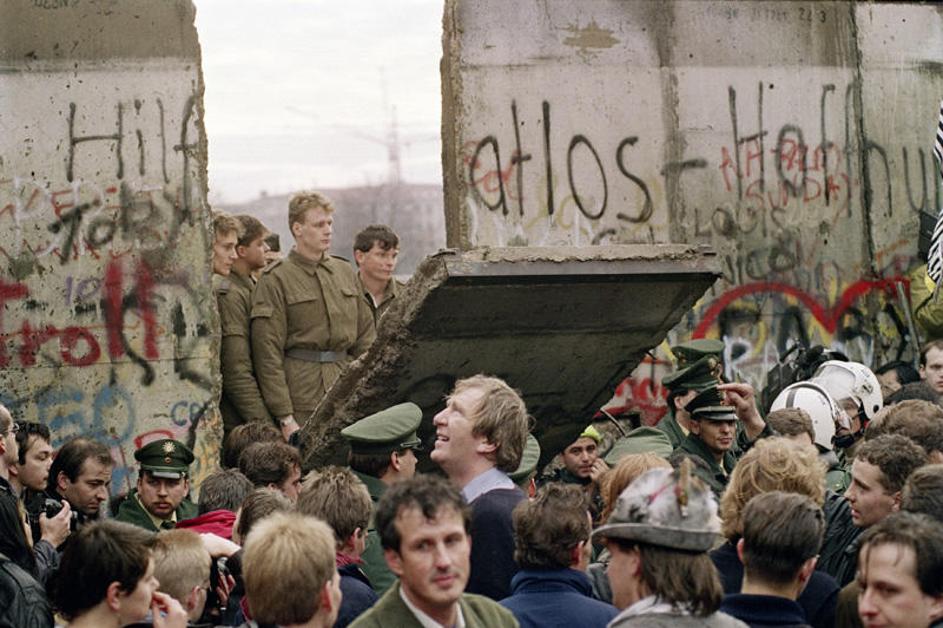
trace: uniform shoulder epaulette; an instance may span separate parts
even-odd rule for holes
[[[216,292],[224,294],[228,292],[232,285],[229,279],[225,277],[218,275],[214,274],[212,284],[213,282],[213,287]]]
[[[351,263],[350,260],[342,256],[336,255],[330,255],[330,257],[340,260],[341,260],[349,264]]]
[[[269,272],[280,265],[284,260],[284,258],[280,258],[274,260],[264,267],[261,272],[264,274]]]

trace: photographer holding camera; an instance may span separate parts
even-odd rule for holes
[[[20,514],[18,496],[9,482],[11,469],[18,461],[18,446],[16,438],[18,427],[5,407],[0,404],[0,552],[33,577],[37,577],[38,573],[34,555],[28,539],[28,534],[25,522]]]
[[[57,550],[71,532],[70,526],[75,516],[67,503],[47,498],[44,492],[47,484],[53,451],[48,427],[36,422],[18,421],[15,436],[18,452],[17,460],[9,470],[11,486],[22,502],[26,513],[37,569],[38,578],[42,584],[46,582],[50,574],[58,568],[59,558]]]

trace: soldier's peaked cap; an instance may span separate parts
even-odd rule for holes
[[[690,413],[693,419],[697,420],[704,419],[718,421],[728,421],[737,420],[737,416],[734,410],[731,406],[724,405],[724,397],[722,392],[720,392],[716,386],[711,386],[701,392],[685,406],[685,410]]]
[[[421,444],[417,431],[422,419],[422,410],[411,401],[390,407],[359,420],[341,431],[341,435],[349,441],[352,452],[362,454],[381,454],[403,449],[419,449]]]
[[[682,369],[707,356],[712,356],[720,360],[722,357],[725,347],[724,342],[717,339],[710,339],[702,338],[688,341],[671,347],[671,351],[677,362],[677,368]]]
[[[721,370],[721,362],[716,356],[708,355],[699,359],[688,367],[665,376],[662,380],[662,384],[670,390],[702,390],[718,383]]]
[[[134,456],[140,465],[140,469],[149,473],[155,477],[170,479],[178,479],[187,477],[189,473],[189,467],[195,457],[191,450],[182,442],[172,439],[159,439],[145,445],[135,451]]]

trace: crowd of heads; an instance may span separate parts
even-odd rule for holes
[[[919,371],[895,365],[880,370],[881,382],[864,366],[830,359],[817,367],[812,378],[785,385],[770,409],[756,408],[747,388],[716,383],[716,364],[697,360],[675,382],[704,387],[672,389],[673,418],[691,427],[683,438],[703,442],[703,457],[684,447],[664,447],[665,434],[644,426],[616,436],[599,425],[583,428],[559,452],[557,481],[543,481],[506,511],[512,544],[491,560],[511,562],[522,574],[583,572],[595,598],[615,615],[650,604],[702,619],[737,610],[737,591],[784,598],[798,605],[804,593],[829,578],[856,592],[854,613],[867,625],[928,624],[943,617],[943,410],[937,403],[911,397],[892,404],[885,399],[906,390],[914,373],[933,391],[931,367],[942,345],[925,349]],[[45,498],[35,528],[46,539],[50,499],[76,514],[58,548],[60,559],[44,580],[54,609],[68,622],[113,617],[122,625],[144,618],[224,621],[228,599],[239,602],[240,618],[281,625],[331,625],[344,612],[346,567],[359,564],[372,543],[408,603],[444,626],[455,622],[464,593],[474,583],[476,544],[488,544],[476,516],[482,478],[499,483],[512,475],[532,478],[540,453],[524,456],[533,422],[520,393],[498,378],[478,375],[457,381],[432,421],[436,436],[429,457],[441,473],[417,473],[421,409],[409,403],[388,408],[342,431],[350,447],[349,467],[327,466],[303,474],[303,455],[272,424],[249,422],[227,432],[221,453],[222,467],[194,485],[188,469],[194,456],[184,444],[165,438],[140,447],[135,489],[117,509],[111,502],[112,451],[91,437],[70,438],[55,453],[49,428],[0,413],[4,465],[17,490]],[[763,431],[740,448],[744,424],[757,418]],[[739,564],[735,588],[720,558],[726,550]],[[313,206],[329,217],[330,206],[314,196],[298,204],[302,214]],[[142,526],[121,522],[124,505],[142,511]],[[238,237],[260,237],[264,229],[247,221]],[[710,482],[720,467],[725,477],[721,492]],[[517,589],[503,604],[518,615]],[[182,516],[188,502],[194,508],[189,519]],[[374,610],[357,610],[375,622]],[[381,497],[368,482],[384,485]],[[840,453],[846,466],[833,465]],[[188,501],[197,487],[200,500]]]

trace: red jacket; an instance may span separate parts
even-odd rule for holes
[[[231,541],[232,531],[236,516],[231,510],[220,509],[203,514],[194,518],[178,522],[175,528],[182,529],[189,529],[199,533],[212,533]]]

